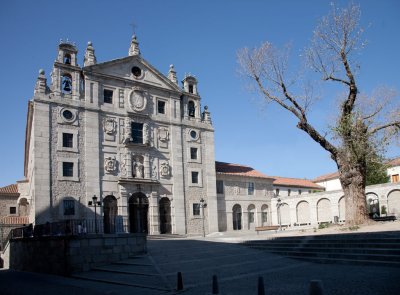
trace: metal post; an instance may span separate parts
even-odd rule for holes
[[[204,208],[207,207],[207,204],[206,204],[204,199],[202,197],[200,200],[200,206],[202,209],[202,223],[203,237],[205,237],[205,226],[204,221],[205,219]]]

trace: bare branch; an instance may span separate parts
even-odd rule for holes
[[[378,126],[374,128],[369,131],[369,134],[372,135],[378,132],[379,131],[392,127],[398,128],[397,129],[399,133],[400,131],[400,120],[398,121],[392,122],[379,126]]]

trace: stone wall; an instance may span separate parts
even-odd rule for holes
[[[81,237],[42,237],[38,238],[12,239],[3,257],[4,261],[4,267],[20,271],[25,271],[47,273],[67,276],[74,272],[85,271],[97,266],[106,264],[128,258],[130,256],[146,253],[146,235],[142,234],[122,234],[117,235],[93,235]]]

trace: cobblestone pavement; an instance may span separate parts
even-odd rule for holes
[[[324,287],[324,295],[344,295],[361,294],[365,295],[394,294],[400,294],[400,268],[358,265],[320,264],[291,259],[270,253],[246,247],[238,243],[243,237],[238,238],[235,234],[227,234],[222,236],[202,238],[156,239],[148,241],[148,256],[141,258],[151,263],[154,274],[143,279],[135,277],[137,279],[128,278],[130,285],[115,282],[119,280],[124,281],[119,273],[123,274],[148,275],[147,263],[142,263],[142,273],[137,263],[127,262],[102,267],[102,276],[110,279],[109,283],[93,280],[66,278],[57,276],[0,270],[0,294],[9,294],[16,295],[23,294],[36,295],[56,294],[60,295],[67,294],[91,295],[96,294],[116,294],[120,295],[129,294],[202,294],[212,294],[212,276],[217,275],[218,280],[219,294],[246,295],[257,294],[257,281],[259,276],[263,277],[266,294],[270,295],[293,294],[308,295],[309,281],[314,280],[322,280]],[[183,278],[184,290],[176,293],[177,272],[182,272]],[[100,270],[96,270],[86,276],[98,276]]]
[[[239,244],[224,243],[200,240],[178,239],[174,240],[149,240],[148,249],[150,254],[161,271],[170,283],[172,288],[176,285],[177,271],[182,272],[185,290],[182,294],[211,294],[212,288],[212,276],[217,275],[220,294],[257,294],[257,280],[259,276],[263,276],[266,294],[276,295],[281,294],[308,294],[309,282],[313,280],[322,280],[325,291],[323,295],[336,294],[348,295],[353,294],[400,294],[400,268],[389,267],[324,264],[318,264],[291,259],[254,249],[250,249]]]

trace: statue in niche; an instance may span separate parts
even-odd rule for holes
[[[111,135],[115,133],[116,131],[117,124],[114,118],[105,118],[103,122],[103,128],[105,133],[109,135]]]
[[[111,173],[115,171],[116,169],[116,158],[114,157],[106,157],[104,160],[104,167],[106,172]]]
[[[169,176],[170,174],[170,169],[169,162],[167,161],[162,163],[161,162],[160,169],[160,175],[164,177]]]
[[[139,157],[138,157],[134,160],[133,167],[133,173],[135,178],[144,178],[144,166],[142,162],[141,162]]]

